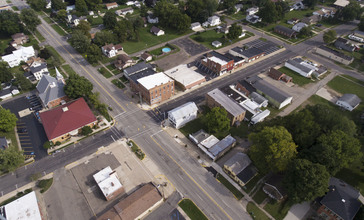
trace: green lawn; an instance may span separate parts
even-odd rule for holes
[[[113,76],[106,68],[102,67],[97,70],[106,78],[109,78]]]
[[[116,86],[121,89],[125,88],[125,86],[121,81],[117,79],[113,79],[111,82]]]
[[[65,33],[62,28],[56,24],[52,24],[51,26],[59,35],[64,36],[66,35],[66,31]]]
[[[52,24],[53,22],[50,18],[46,16],[47,17],[43,17],[43,18],[47,23]]]
[[[364,99],[364,87],[356,84],[342,77],[338,76],[335,77],[335,78],[331,80],[328,84],[329,87],[341,93],[352,93],[358,95],[363,101]],[[355,80],[355,82],[358,82],[358,80]]]
[[[9,44],[12,39],[8,37],[2,36],[0,36],[0,53],[2,54],[9,45]]]
[[[244,190],[248,193],[252,192],[251,191],[255,186],[258,182],[258,181],[264,177],[265,176],[259,173],[257,174],[259,175],[257,175],[252,179],[245,185]]]
[[[52,47],[48,45],[46,47],[50,52],[51,50],[52,55],[57,57],[61,63],[61,64],[65,63],[65,61],[56,50]]]
[[[4,132],[0,131],[0,137],[5,137],[10,140],[11,140],[10,148],[11,147],[13,147],[17,149],[18,151],[18,145],[16,137],[15,130],[13,129],[9,132]]]
[[[231,127],[230,132],[232,136],[237,136],[241,138],[247,138],[249,133],[249,129],[248,124],[247,122],[241,122],[240,126],[238,127],[234,127],[236,126]]]
[[[123,83],[127,83],[128,81],[125,76],[123,76],[119,78]]]
[[[249,202],[247,206],[247,212],[254,218],[252,219],[263,220],[269,220],[268,216],[255,205],[254,203],[250,202]]]
[[[267,197],[267,193],[266,195],[262,189],[261,187],[255,194],[253,198],[253,199],[257,204],[261,204]]]
[[[142,151],[136,144],[135,142],[131,140],[128,144],[131,145],[131,149],[140,160],[143,160],[145,158],[145,154]]]
[[[37,47],[39,50],[38,42],[33,35],[28,35],[29,37],[29,41],[27,43],[23,44],[24,47],[33,46],[35,50],[36,49],[37,51]]]
[[[106,65],[107,69],[108,69],[114,73],[114,75],[115,75],[119,74],[119,70],[116,68],[114,64],[109,64],[107,67]]]
[[[63,65],[62,67],[67,74],[69,75],[76,74],[76,72],[69,66],[71,65],[65,64],[67,65]]]
[[[295,72],[291,70],[286,67],[281,67],[279,70],[287,75],[292,77],[292,82],[300,86],[303,86],[312,82],[314,82],[309,78],[307,78],[302,76],[298,73]]]
[[[242,11],[240,11],[234,14],[230,15],[228,15],[228,17],[233,18],[235,20],[242,20],[246,18],[246,16],[244,12],[246,11],[244,10]]]
[[[19,11],[19,8],[16,6],[12,6],[12,9],[15,11]]]
[[[39,39],[38,40],[42,42],[45,41],[45,38],[40,34],[38,30],[35,30],[34,32],[35,36]]]
[[[178,205],[182,208],[185,213],[192,219],[190,220],[208,220],[208,219],[200,209],[189,199],[183,199]]]
[[[234,195],[237,200],[240,200],[245,196],[237,189],[226,179],[220,174],[217,175],[217,180],[221,183]]]
[[[293,204],[288,200],[287,199],[281,202],[276,202],[275,200],[271,199],[271,201],[267,203],[264,207],[264,211],[265,210],[277,220],[282,220],[287,214],[290,208]]]
[[[203,122],[203,116],[200,116],[194,120],[186,124],[186,125],[179,129],[187,138],[188,136],[188,135],[196,132],[200,130],[201,129],[205,129],[203,130],[207,131],[207,128]]]
[[[134,41],[127,41],[123,43],[123,47],[125,52],[129,54],[131,54],[148,48],[156,45],[176,38],[192,32],[192,30],[190,30],[183,34],[180,34],[175,31],[166,29],[162,29],[164,30],[166,34],[161,36],[157,36],[153,35],[150,31],[151,26],[149,26],[145,28],[141,28],[139,32],[139,40],[138,42]]]
[[[37,186],[42,189],[39,191],[42,193],[46,192],[52,185],[53,183],[53,178],[49,178],[51,179],[47,179],[41,180],[39,181]]]

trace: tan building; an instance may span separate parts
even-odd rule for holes
[[[226,162],[225,163],[223,168],[226,173],[232,178],[240,185],[243,186],[246,184],[258,173],[257,170],[250,159],[247,154],[240,152],[239,152],[234,155]]]
[[[211,108],[216,107],[220,107],[226,110],[228,114],[228,118],[230,119],[232,125],[233,125],[242,121],[245,117],[246,110],[241,106],[234,101],[228,96],[218,89],[214,89],[206,94],[206,99],[207,105]]]
[[[320,55],[335,61],[343,64],[347,65],[351,64],[354,60],[354,58],[346,55],[337,51],[322,45],[316,48],[316,53]]]

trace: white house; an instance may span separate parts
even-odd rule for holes
[[[234,12],[237,13],[242,9],[243,9],[243,4],[237,4],[234,6],[236,11]]]
[[[313,12],[313,15],[316,15],[320,17],[320,18],[324,17],[326,18],[333,17],[335,15],[336,11],[336,9],[322,8],[320,10]]]
[[[158,17],[157,17],[152,14],[148,14],[147,19],[148,23],[155,24],[159,22]]]
[[[133,8],[129,7],[128,8],[122,9],[120,9],[114,12],[119,16],[127,16],[125,15],[130,14],[134,13],[134,12]]]
[[[197,115],[198,109],[195,103],[193,102],[188,102],[183,105],[176,108],[168,112],[168,119],[171,125],[178,129],[183,126],[187,123],[195,119],[196,119]]]
[[[10,67],[18,66],[23,60],[24,62],[28,60],[28,58],[35,56],[35,52],[33,47],[31,46],[27,46],[29,47],[21,47],[17,50],[13,51],[12,54],[6,55],[1,58],[4,62],[7,62]]]
[[[246,15],[246,20],[251,23],[254,24],[262,21],[262,20],[259,16],[255,15],[248,15],[247,17]]]
[[[208,22],[210,26],[215,26],[221,24],[221,21],[219,16],[214,15],[214,16],[209,17],[207,21]]]
[[[11,86],[5,89],[4,87],[1,91],[0,89],[0,99],[3,100],[9,98],[10,98],[15,95],[20,93],[17,87],[13,86]]]
[[[246,9],[247,15],[253,15],[259,12],[259,7],[251,7],[253,8],[248,8],[247,11]]]
[[[302,31],[301,30],[301,29],[308,26],[306,23],[300,22],[296,24],[291,28],[295,31],[298,32]]]
[[[160,29],[155,26],[153,26],[150,30],[150,32],[157,36],[160,36],[165,34],[165,32],[164,31]]]
[[[336,105],[340,106],[350,111],[354,110],[361,102],[361,100],[357,95],[353,94],[345,94],[337,100]]]
[[[75,5],[70,5],[66,7],[66,11],[69,12],[73,10],[75,10]]]
[[[302,2],[303,1],[299,2],[298,2],[293,5],[290,10],[290,11],[295,10],[300,10],[305,9],[305,7]]]
[[[313,72],[318,69],[315,66],[311,65],[304,61],[300,58],[294,58],[296,59],[291,59],[286,61],[284,66],[296,72],[305,77],[310,78]]]
[[[75,15],[70,15],[70,13],[67,17],[68,19],[68,23],[72,24],[72,25],[76,26],[78,25],[80,21],[79,17]]]
[[[222,43],[218,41],[213,41],[212,43],[212,47],[213,45],[216,49],[217,48],[222,46]]]
[[[196,30],[200,28],[201,28],[201,24],[198,22],[193,22],[195,23],[191,23],[191,29],[195,31]]]
[[[46,63],[42,63],[39,65],[30,67],[30,71],[33,76],[34,76],[36,80],[40,80],[44,74],[49,74],[49,72],[47,68],[47,64]]]
[[[51,7],[51,0],[47,0],[46,3],[47,3],[45,8],[48,9],[52,8]]]
[[[115,56],[118,55],[119,51],[123,50],[123,47],[119,44],[115,45],[111,44],[109,44],[104,46],[100,49],[102,49],[102,53],[106,56],[110,58]]]

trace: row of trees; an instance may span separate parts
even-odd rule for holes
[[[36,27],[40,24],[40,21],[36,14],[34,10],[30,9],[22,9],[20,13],[21,14],[16,13],[12,11],[3,11],[0,15],[0,32],[1,32],[3,36],[8,37],[16,33],[23,32],[27,30],[32,31],[34,31]]]
[[[356,138],[357,132],[355,123],[351,120],[326,106],[318,105],[314,106],[309,106],[300,111],[283,118],[279,117],[263,123],[256,128],[256,132],[251,134],[249,138],[253,143],[250,149],[249,155],[261,172],[285,173],[286,178],[285,183],[286,187],[291,199],[295,202],[307,201],[323,195],[326,191],[328,186],[329,177],[334,175],[344,167],[348,167],[350,163],[362,157],[360,141]]]

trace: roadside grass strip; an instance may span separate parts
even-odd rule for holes
[[[180,201],[178,205],[182,208],[185,213],[189,216],[191,220],[208,220],[208,219],[202,211],[194,204],[192,200],[188,199],[182,199],[184,200]]]

